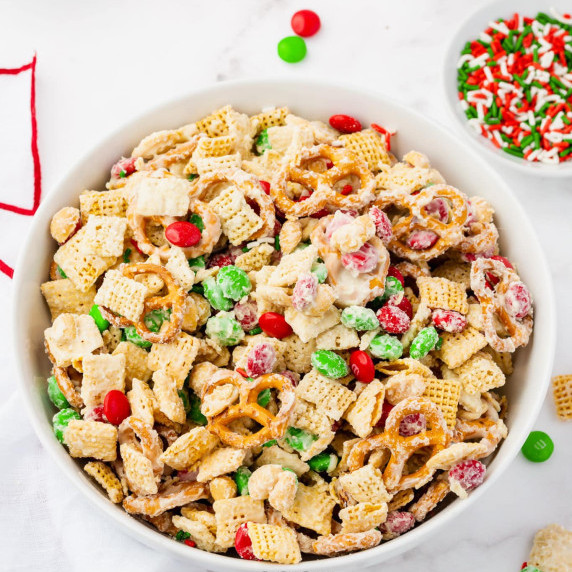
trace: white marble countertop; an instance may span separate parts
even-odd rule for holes
[[[44,193],[95,143],[126,121],[153,106],[197,88],[220,80],[266,76],[327,78],[375,89],[451,126],[440,88],[441,63],[448,39],[467,12],[466,3],[455,0],[412,0],[392,3],[379,0],[311,0],[302,3],[292,0],[101,0],[95,2],[64,0],[0,0],[0,67],[23,64],[34,50],[38,52],[37,101]],[[19,396],[14,391],[12,365],[5,355],[0,366],[0,387],[5,398],[0,407],[1,424],[9,423],[9,441],[23,452],[13,463],[2,457],[3,462],[24,479],[40,478],[43,485],[32,498],[15,498],[0,510],[0,549],[5,570],[28,569],[41,564],[41,570],[100,570],[110,562],[123,570],[190,570],[189,566],[163,556],[125,536],[98,513],[70,486],[45,454],[23,414]],[[555,439],[556,451],[548,463],[533,465],[519,456],[478,505],[470,508],[436,536],[409,553],[383,564],[383,570],[406,572],[472,572],[478,570],[501,572],[517,571],[527,555],[535,531],[553,521],[572,528],[572,480],[567,472],[572,464],[572,450],[569,445],[570,425],[557,421],[550,397],[534,427],[547,431]],[[553,273],[560,318],[555,373],[572,372],[572,324],[565,318],[572,314],[570,246],[572,242],[572,181],[557,181],[501,171],[528,210],[546,253]],[[322,18],[323,30],[308,42],[308,58],[297,66],[283,63],[276,55],[276,41],[291,33],[289,21],[293,12],[302,8],[314,8]],[[0,313],[10,307],[10,282],[0,276]],[[10,540],[13,525],[18,522],[18,536],[29,539],[30,552]],[[55,506],[68,507],[65,517]],[[38,520],[39,506],[47,506]]]

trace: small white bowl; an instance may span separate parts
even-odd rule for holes
[[[548,177],[572,177],[572,160],[557,164],[547,164],[539,162],[532,162],[511,155],[497,148],[485,137],[481,135],[471,128],[459,102],[457,86],[457,64],[466,43],[478,38],[479,34],[487,28],[490,22],[502,18],[509,18],[515,13],[534,18],[539,12],[549,13],[550,8],[554,7],[558,9],[553,0],[498,0],[485,5],[473,13],[460,25],[449,44],[444,61],[443,76],[443,83],[446,104],[455,121],[457,130],[462,132],[464,139],[496,161],[510,166],[528,174],[535,174]]]
[[[247,561],[189,548],[164,536],[109,501],[104,493],[82,470],[53,435],[51,421],[55,411],[47,397],[45,381],[50,369],[43,343],[43,330],[50,325],[49,314],[38,286],[47,279],[49,265],[56,246],[48,231],[51,216],[65,205],[77,205],[81,189],[103,189],[111,165],[122,155],[127,155],[141,138],[152,131],[177,127],[196,120],[228,102],[245,113],[255,113],[269,105],[288,105],[293,112],[308,118],[326,120],[334,113],[346,113],[357,117],[365,123],[376,122],[398,131],[394,149],[399,156],[412,149],[426,153],[448,181],[470,195],[482,195],[496,207],[503,253],[517,264],[522,278],[529,286],[535,299],[535,333],[528,346],[517,353],[514,372],[506,388],[510,404],[507,423],[511,431],[489,466],[485,483],[464,501],[455,500],[427,521],[401,537],[369,550],[329,559],[303,562],[292,566],[272,566],[273,570],[308,571],[328,571],[368,565],[384,561],[416,546],[475,502],[480,502],[493,483],[510,464],[527,436],[543,402],[551,371],[555,342],[555,307],[550,272],[532,226],[522,208],[505,183],[481,157],[437,124],[375,93],[316,81],[261,80],[222,83],[189,95],[153,110],[124,126],[94,148],[43,201],[23,246],[14,276],[14,300],[12,330],[19,383],[30,418],[41,441],[63,472],[100,509],[123,530],[142,542],[188,561],[190,565],[221,571],[262,571],[268,569],[269,563]]]

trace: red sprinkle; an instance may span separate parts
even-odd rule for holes
[[[457,463],[449,471],[449,480],[457,481],[464,490],[468,491],[477,487],[483,483],[486,471],[486,466],[478,460],[468,460]]]
[[[356,119],[348,115],[338,114],[330,117],[329,122],[332,127],[343,133],[352,133],[356,132],[361,131],[362,127],[360,122]]]
[[[356,350],[351,353],[350,358],[350,367],[353,374],[357,380],[363,383],[370,383],[375,378],[375,368],[372,359],[369,354],[364,351]]]
[[[255,556],[253,551],[252,542],[249,536],[248,531],[248,523],[243,523],[238,529],[235,536],[235,548],[238,554],[242,559],[251,560],[258,560]]]
[[[138,252],[143,255],[144,255],[143,251],[140,248],[138,244],[134,239],[130,239],[130,242],[137,251]]]
[[[258,321],[260,328],[268,335],[280,339],[287,337],[293,332],[292,328],[286,321],[283,315],[273,312],[266,312],[260,316]]]
[[[352,185],[348,184],[344,186],[343,187],[340,192],[341,192],[342,195],[346,196],[352,193],[353,191],[354,190]]]
[[[128,417],[131,413],[130,405],[128,400],[124,393],[118,390],[111,390],[106,395],[103,404],[105,415],[111,424],[116,425],[120,425],[123,420]]]
[[[236,370],[235,371],[241,375],[241,376],[246,378],[249,377],[246,371],[242,368],[236,368]]]
[[[269,182],[262,180],[260,180],[259,183],[265,193],[268,195],[270,194],[270,189],[271,187]]]
[[[185,539],[184,542],[184,544],[188,546],[193,548],[196,547],[196,543],[193,540],[189,539]]]
[[[300,10],[293,15],[291,21],[291,27],[296,34],[303,37],[309,37],[315,35],[319,30],[321,26],[321,22],[319,16],[314,11],[305,9],[307,10]]]
[[[437,309],[433,311],[432,317],[432,321],[436,328],[452,333],[460,333],[467,327],[467,319],[461,313],[451,310]]]
[[[382,328],[389,333],[396,334],[404,334],[409,328],[411,320],[410,319],[406,312],[396,306],[386,304],[382,308],[377,311],[376,315]]]
[[[189,247],[194,246],[200,242],[201,238],[201,231],[195,224],[184,221],[178,221],[169,225],[165,230],[165,237],[172,245],[180,247]]]
[[[113,165],[111,169],[111,173],[112,177],[119,178],[125,177],[130,175],[135,172],[135,164],[136,158],[123,158]]]

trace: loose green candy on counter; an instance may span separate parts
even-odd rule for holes
[[[549,435],[541,431],[532,431],[527,438],[521,449],[524,456],[530,461],[538,463],[547,461],[551,456],[554,450],[554,444]]]
[[[321,262],[316,262],[311,266],[311,271],[317,278],[319,283],[323,283],[326,281],[328,274],[327,269],[325,263]]]
[[[75,410],[70,408],[66,408],[61,410],[54,415],[53,420],[53,430],[58,440],[62,443],[64,442],[64,433],[65,429],[71,420],[75,419],[80,420],[81,418],[79,414]]]
[[[193,224],[198,228],[201,233],[203,232],[205,228],[203,220],[201,216],[195,213],[194,213],[189,216],[188,221]]]
[[[89,314],[93,319],[100,332],[102,332],[108,329],[111,323],[103,317],[97,304],[93,304],[90,310]]]
[[[436,329],[432,326],[430,326],[422,329],[412,341],[409,352],[411,358],[417,359],[421,359],[426,356],[429,352],[435,348],[439,340],[439,336]]]
[[[189,396],[186,390],[182,389],[178,390],[178,394],[183,404],[187,417],[190,412],[191,410],[191,405],[190,401]]]
[[[373,330],[379,327],[379,322],[374,311],[372,309],[361,306],[349,306],[342,311],[341,318],[341,323],[347,327],[353,328],[359,331],[366,331]]]
[[[70,406],[66,398],[58,386],[56,378],[52,375],[47,379],[48,385],[48,395],[53,404],[59,409],[69,408]]]
[[[193,392],[189,392],[189,410],[187,416],[190,420],[200,425],[207,425],[207,418],[202,414],[201,409],[201,399]]]
[[[368,348],[371,353],[374,357],[388,361],[393,361],[398,359],[402,356],[403,350],[403,346],[399,339],[388,334],[379,334],[372,339]]]
[[[338,465],[339,459],[335,454],[331,453],[322,452],[307,461],[311,469],[317,472],[325,472],[329,473],[333,471]]]
[[[264,128],[260,133],[255,142],[257,154],[261,155],[267,150],[272,149],[270,142],[269,143],[268,130]]]
[[[311,357],[311,365],[321,374],[332,379],[337,379],[348,375],[349,371],[347,364],[343,358],[332,350],[316,350]]]
[[[237,486],[237,489],[240,496],[244,496],[249,495],[248,482],[252,473],[247,467],[241,465],[236,471],[234,475],[234,480]]]
[[[277,49],[279,57],[287,63],[297,63],[305,58],[307,51],[306,43],[302,37],[296,36],[287,36],[278,43]]]
[[[304,451],[308,449],[312,446],[313,442],[317,440],[318,436],[310,433],[302,429],[294,427],[289,427],[286,432],[285,439],[286,442],[289,446],[298,451]]]
[[[230,310],[233,306],[233,301],[224,295],[222,290],[214,277],[209,277],[202,282],[204,293],[204,295],[215,310],[226,311]]]
[[[201,270],[199,269],[204,269],[206,266],[204,255],[194,258],[188,259],[188,263],[190,268],[194,271]]]
[[[233,265],[221,267],[216,278],[216,283],[221,289],[223,296],[231,299],[237,301],[249,294],[252,288],[251,282],[245,271],[238,267]]]
[[[152,343],[144,339],[139,335],[134,326],[127,326],[123,331],[126,340],[132,343],[141,348],[146,349],[150,348],[152,345]]]
[[[271,396],[271,392],[270,388],[269,388],[262,390],[258,395],[257,399],[257,403],[262,407],[267,407],[270,402]]]
[[[156,309],[147,313],[144,318],[144,322],[149,331],[154,332],[159,332],[162,326],[164,321],[169,321],[171,312],[170,310]]]
[[[234,319],[231,314],[227,314],[222,312],[212,317],[207,320],[205,332],[207,336],[214,339],[224,346],[237,345],[244,337],[244,331],[239,322]]]

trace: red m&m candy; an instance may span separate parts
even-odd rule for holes
[[[248,523],[243,523],[238,529],[235,536],[235,548],[238,554],[242,559],[253,560],[257,560],[254,554],[252,545],[252,541],[248,533]]]
[[[283,315],[273,312],[266,312],[260,316],[258,323],[261,329],[268,335],[280,339],[289,336],[293,331],[291,326],[286,321]]]
[[[363,383],[369,383],[374,380],[375,372],[374,364],[371,357],[365,351],[357,350],[350,355],[350,367],[353,374],[357,380]]]
[[[356,132],[361,131],[362,127],[360,122],[356,119],[350,116],[342,114],[338,114],[330,117],[329,122],[332,127],[343,133],[352,133]]]
[[[194,246],[200,242],[201,238],[201,232],[195,224],[184,221],[177,221],[168,226],[165,231],[165,236],[168,241],[175,246],[182,247],[189,247]]]
[[[307,10],[300,10],[293,15],[291,21],[291,27],[296,34],[303,37],[309,37],[315,35],[319,30],[321,26],[320,18],[314,11],[305,9]]]
[[[123,420],[128,417],[131,413],[130,405],[128,400],[124,393],[118,390],[111,390],[106,395],[104,401],[104,412],[109,422],[115,425],[120,425]]]

